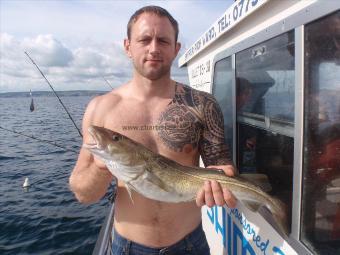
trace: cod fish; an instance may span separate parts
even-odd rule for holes
[[[176,203],[195,200],[197,192],[204,184],[204,180],[216,180],[224,187],[228,188],[235,196],[239,200],[252,211],[258,211],[260,207],[264,206],[270,211],[279,228],[283,234],[287,233],[285,222],[285,211],[284,207],[280,201],[272,197],[265,192],[258,186],[240,176],[229,177],[222,171],[197,167],[184,166],[172,160],[153,152],[141,144],[121,134],[102,127],[90,126],[88,130],[95,143],[88,144],[84,144],[83,147],[89,150],[95,156],[103,160],[111,173],[120,180],[124,182],[131,198],[131,189],[150,199],[166,202]]]

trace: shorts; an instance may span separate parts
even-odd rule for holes
[[[197,228],[186,236],[181,240],[174,244],[170,246],[161,248],[152,248],[136,243],[125,238],[120,235],[113,229],[113,234],[114,238],[112,242],[112,254],[115,255],[210,255],[210,250],[207,242],[206,237],[201,224]]]

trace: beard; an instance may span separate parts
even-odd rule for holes
[[[165,65],[161,64],[157,66],[147,66],[147,63],[144,63],[144,65],[141,65],[133,61],[133,65],[136,71],[142,76],[150,80],[157,80],[162,78],[166,76],[170,76],[170,73],[171,65]]]

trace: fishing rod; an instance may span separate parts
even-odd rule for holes
[[[58,99],[64,109],[68,115],[68,116],[77,130],[80,136],[81,138],[82,136],[82,134],[80,130],[77,126],[74,120],[73,119],[65,106],[62,101],[57,94],[53,87],[43,73],[39,67],[30,56],[26,51],[24,52],[31,61],[36,67],[40,73],[46,81],[52,90],[54,94]]]
[[[101,76],[104,80],[110,87],[112,89],[114,88],[112,86],[104,76]]]
[[[78,151],[68,148],[62,146],[58,144],[54,141],[47,140],[36,137],[32,135],[28,135],[17,131],[0,126],[0,129],[2,129],[9,132],[23,136],[39,141],[45,143],[49,144],[62,149],[66,151],[74,152],[78,154]]]

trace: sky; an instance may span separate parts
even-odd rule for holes
[[[126,25],[131,15],[139,8],[146,5],[158,5],[168,10],[179,23],[179,37],[182,47],[178,57],[182,55],[228,8],[235,1],[229,0],[190,1],[192,0],[144,1],[94,0],[90,1],[80,0],[0,0],[0,92],[49,90],[48,86],[36,68],[23,52],[27,51],[49,80],[55,90],[110,90],[110,85],[114,88],[131,79],[132,65],[123,50],[123,41],[126,36]],[[172,77],[178,81],[188,83],[187,69],[183,68],[178,68],[178,58],[173,62]]]

